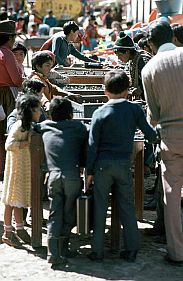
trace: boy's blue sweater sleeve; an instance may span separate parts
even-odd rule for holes
[[[145,115],[143,111],[139,105],[137,105],[138,119],[138,125],[137,125],[139,129],[143,132],[145,139],[146,139],[150,142],[155,142],[157,140],[158,136],[158,135],[155,129],[148,123]]]
[[[93,175],[94,173],[94,167],[96,159],[97,159],[98,151],[100,136],[100,131],[101,123],[99,117],[98,119],[97,110],[93,115],[90,129],[89,134],[88,146],[87,159],[87,174],[89,175]]]
[[[71,44],[70,47],[70,53],[74,56],[80,60],[87,62],[91,62],[95,63],[98,61],[89,58],[81,53],[75,48],[73,44]]]

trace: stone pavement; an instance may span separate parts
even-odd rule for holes
[[[80,253],[76,258],[70,259],[67,265],[58,270],[52,269],[46,260],[46,228],[43,228],[43,246],[40,248],[34,249],[30,246],[24,245],[22,249],[16,249],[3,244],[0,240],[0,281],[6,280],[11,281],[33,281],[37,280],[42,281],[52,280],[56,281],[69,280],[75,281],[76,280],[88,281],[103,280],[114,280],[143,281],[179,281],[183,280],[183,266],[173,266],[164,261],[163,257],[166,251],[166,245],[155,243],[152,237],[143,236],[143,228],[152,226],[152,223],[155,217],[155,211],[144,211],[144,221],[138,223],[141,234],[141,249],[135,263],[130,264],[119,259],[119,252],[111,253],[109,248],[110,242],[110,219],[107,218],[105,244],[105,259],[103,263],[97,263],[89,261],[86,257],[86,255],[90,250],[91,236],[80,236],[76,234],[76,230],[74,229],[72,234],[71,241],[73,248],[78,249]],[[3,205],[0,203],[0,237],[2,236],[3,230]],[[44,218],[47,218],[48,214],[48,209],[47,204],[44,204]],[[2,188],[2,184],[0,184],[0,195]],[[31,228],[27,230],[31,232]]]

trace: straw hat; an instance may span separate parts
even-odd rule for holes
[[[3,20],[5,21],[0,21],[0,34],[16,35],[16,33],[15,22],[11,20]]]

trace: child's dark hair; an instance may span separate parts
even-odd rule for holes
[[[63,27],[64,34],[67,35],[72,31],[75,32],[78,30],[79,30],[79,26],[73,21],[69,21],[65,23]]]
[[[52,55],[50,55],[46,52],[39,51],[37,52],[34,54],[33,53],[32,64],[32,68],[33,70],[37,70],[36,67],[36,65],[40,67],[42,67],[43,64],[51,60],[52,61],[54,62],[51,56]]]
[[[126,73],[122,70],[111,70],[113,71],[109,71],[105,76],[105,78],[104,82],[106,90],[110,93],[116,95],[121,93],[129,88],[129,78]]]
[[[27,52],[27,48],[21,43],[17,41],[17,42],[14,43],[12,50],[14,52],[15,51],[22,50],[23,51],[25,56],[26,56]]]
[[[33,94],[38,95],[41,90],[45,87],[45,84],[41,81],[37,79],[29,79],[31,80],[26,79],[22,84],[22,90],[24,94]]]
[[[73,109],[71,102],[66,98],[56,97],[52,99],[50,105],[50,114],[53,121],[60,121],[68,119],[72,119]]]
[[[21,120],[22,122],[22,130],[25,131],[30,129],[31,128],[32,118],[32,109],[37,107],[40,105],[40,101],[39,98],[34,95],[23,95],[18,98],[16,103],[17,113],[17,119]]]

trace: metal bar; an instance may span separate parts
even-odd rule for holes
[[[151,13],[152,9],[152,0],[150,0],[149,11],[149,15]]]
[[[142,220],[143,218],[143,212],[144,194],[144,141],[137,141],[135,147],[135,170],[135,200],[136,216],[138,220]]]
[[[142,21],[144,24],[145,14],[145,2],[146,1],[142,0],[143,2],[142,16]]]
[[[138,0],[136,0],[136,22],[138,22],[139,21],[138,16],[139,12],[138,11]]]

